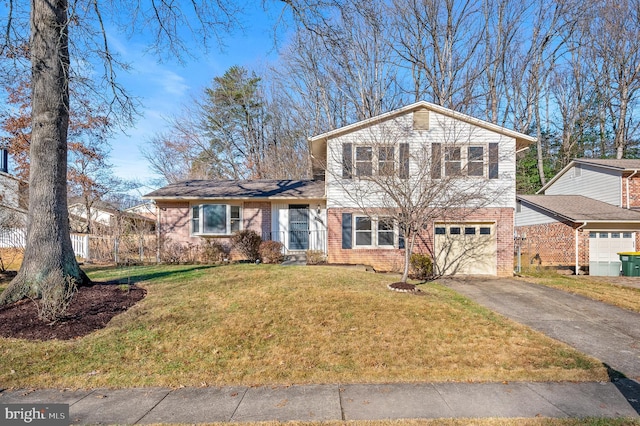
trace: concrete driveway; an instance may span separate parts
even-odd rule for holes
[[[474,278],[451,278],[438,280],[443,284],[468,297],[478,303],[513,320],[531,327],[553,338],[566,343],[579,350],[600,360],[611,368],[635,380],[640,380],[640,314],[629,311],[559,290],[513,279],[472,277]]]

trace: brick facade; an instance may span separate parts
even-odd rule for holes
[[[243,206],[243,229],[253,230],[263,237],[270,234],[272,230],[271,227],[271,202],[245,202]]]
[[[518,227],[518,236],[525,237],[521,241],[521,261],[524,268],[528,266],[575,266],[576,259],[575,254],[575,229],[579,226],[568,223],[557,222],[551,223]],[[589,264],[589,231],[580,230],[578,233],[579,263],[581,267]]]
[[[191,227],[191,217],[190,206],[188,202],[170,202],[158,201],[157,205],[160,210],[160,231],[166,244],[173,243],[181,244],[186,247],[188,244],[197,245],[201,244],[204,238],[213,238],[217,241],[228,247],[232,246],[230,237],[226,236],[219,237],[215,236],[192,236],[190,231]],[[271,204],[268,202],[246,202],[242,209],[243,229],[250,229],[262,236],[271,232]],[[231,255],[233,259],[241,258],[240,254],[232,250]]]
[[[640,209],[640,173],[630,178],[631,174],[622,177],[622,207],[626,209],[628,201],[630,209],[636,208]],[[627,200],[627,183],[628,184],[630,197]]]
[[[335,208],[328,210],[328,252],[327,259],[329,264],[363,264],[368,265],[379,271],[401,271],[404,264],[404,250],[399,249],[375,248],[362,248],[342,249],[342,213],[358,213],[358,209],[341,209]],[[513,232],[514,210],[507,208],[487,208],[468,214],[458,214],[457,216],[463,218],[458,222],[478,222],[495,223],[497,250],[497,276],[511,276],[513,272],[514,251]],[[424,234],[417,238],[414,252],[419,253],[433,254],[433,222]]]

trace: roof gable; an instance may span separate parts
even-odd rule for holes
[[[570,170],[577,165],[587,165],[605,170],[618,171],[621,173],[640,171],[640,159],[595,159],[579,158],[573,160],[548,181],[541,189],[537,191],[537,194],[542,194],[560,178]]]
[[[516,150],[519,151],[528,148],[530,144],[536,141],[536,138],[525,134],[508,129],[486,121],[475,118],[435,104],[424,101],[420,101],[401,108],[367,119],[309,138],[311,144],[312,154],[315,158],[322,158],[326,150],[326,141],[333,138],[367,127],[416,111],[423,110],[428,110],[470,124],[516,139]]]

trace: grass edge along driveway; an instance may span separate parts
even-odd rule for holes
[[[123,283],[136,283],[147,289],[147,297],[132,309],[114,318],[105,329],[72,341],[35,342],[13,339],[0,339],[0,382],[6,387],[56,387],[81,388],[104,387],[257,385],[303,383],[365,383],[455,381],[574,381],[607,380],[607,373],[601,363],[537,332],[494,313],[437,283],[421,284],[422,296],[391,292],[386,287],[394,278],[337,267],[290,267],[245,264],[214,267],[194,266],[157,266],[97,269],[89,272],[95,281],[118,280]]]

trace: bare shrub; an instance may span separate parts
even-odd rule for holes
[[[276,241],[263,241],[259,247],[259,253],[261,261],[268,264],[273,263],[280,263],[284,260],[283,249],[283,243]]]
[[[326,262],[326,256],[323,251],[319,250],[308,250],[306,253],[307,264],[310,265],[314,265],[325,264]]]
[[[232,240],[233,247],[237,250],[249,261],[254,262],[260,258],[260,245],[262,241],[261,236],[256,232],[252,230],[242,230],[233,235]]]
[[[63,318],[66,311],[77,289],[77,285],[76,280],[69,276],[64,274],[61,270],[50,272],[41,284],[41,295],[40,299],[34,302],[38,311],[39,318],[52,324]]]
[[[195,263],[200,257],[201,250],[199,245],[191,243],[183,244],[167,240],[162,248],[161,255],[161,259],[163,263],[175,264],[184,263]]]
[[[229,257],[230,249],[228,246],[216,240],[212,239],[203,239],[200,245],[200,250],[201,260],[206,263],[214,263],[221,262],[225,259]]]

